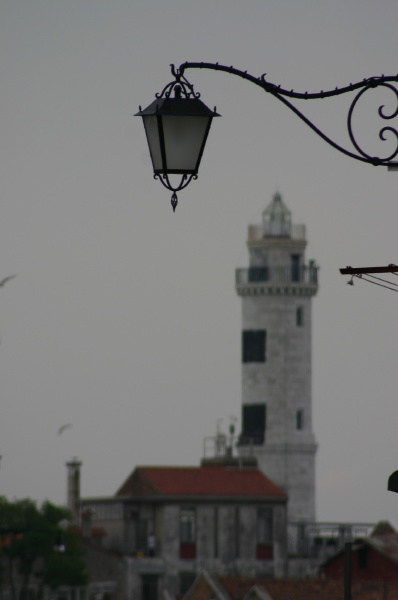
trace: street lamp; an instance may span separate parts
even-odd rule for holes
[[[142,116],[146,134],[155,177],[160,179],[161,183],[168,189],[173,192],[171,202],[174,212],[178,202],[176,192],[186,187],[192,179],[196,179],[201,159],[213,117],[221,116],[214,109],[213,111],[204,104],[188,82],[175,72],[176,80],[167,85],[164,89],[148,107],[139,111],[136,116]],[[169,175],[182,175],[180,183],[176,186],[172,185]]]
[[[177,205],[177,192],[185,188],[192,179],[197,179],[199,166],[213,117],[220,116],[215,110],[211,110],[199,99],[200,95],[194,91],[193,85],[186,79],[185,72],[189,69],[200,69],[215,70],[238,76],[258,86],[276,98],[291,110],[319,136],[338,151],[352,158],[375,166],[382,165],[387,166],[389,170],[398,170],[398,162],[394,161],[398,154],[398,130],[391,126],[383,126],[379,132],[379,138],[383,141],[393,137],[396,143],[392,152],[384,156],[376,156],[368,153],[358,143],[353,130],[353,114],[361,97],[370,89],[383,88],[392,93],[397,107],[391,112],[386,112],[384,104],[378,108],[378,117],[384,120],[391,120],[398,116],[398,91],[393,83],[398,82],[398,75],[390,76],[371,77],[360,82],[344,87],[318,93],[298,92],[288,90],[266,80],[265,74],[257,77],[235,68],[214,63],[185,62],[177,69],[171,64],[171,71],[174,78],[145,110],[140,109],[136,116],[142,116],[154,170],[154,176],[168,189],[173,192],[171,202],[174,211]],[[356,93],[347,113],[347,127],[352,149],[345,148],[327,136],[298,109],[291,101],[325,99],[350,92]],[[170,176],[182,175],[179,185],[172,185]]]
[[[392,491],[396,493],[398,493],[398,471],[394,471],[389,477],[387,487],[388,491]]]

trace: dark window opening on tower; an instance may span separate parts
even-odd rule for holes
[[[294,282],[299,282],[300,280],[300,255],[298,254],[292,254],[291,257],[291,280]]]
[[[266,404],[254,404],[252,405],[242,405],[242,432],[239,439],[239,445],[260,445],[264,443],[266,424]]]
[[[252,363],[254,362],[259,363],[266,361],[266,330],[247,330],[242,332],[242,363]]]
[[[302,430],[304,427],[304,416],[302,408],[296,411],[296,429],[298,430]]]
[[[304,322],[304,310],[302,306],[300,306],[296,308],[296,325],[299,326],[303,326]]]

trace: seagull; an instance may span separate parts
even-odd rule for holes
[[[0,281],[0,287],[2,287],[6,284],[5,283],[14,278],[18,275],[14,274],[6,277],[1,280]]]
[[[65,424],[59,428],[58,433],[58,435],[60,435],[67,429],[72,427],[72,424],[68,423],[69,424]]]

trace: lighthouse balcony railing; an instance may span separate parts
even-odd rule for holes
[[[317,285],[318,281],[318,267],[313,264],[300,267],[290,266],[278,267],[258,266],[236,269],[236,286],[242,285],[264,283],[276,284],[293,283],[308,285]]]
[[[284,223],[277,226],[273,223],[264,225],[260,224],[253,224],[248,226],[248,242],[254,242],[259,241],[269,237],[283,238],[287,238],[295,240],[305,240],[306,236],[305,224],[298,224]]]

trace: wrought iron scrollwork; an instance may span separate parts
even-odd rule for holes
[[[358,152],[370,162],[375,165],[391,163],[398,153],[398,131],[395,127],[387,126],[383,127],[379,132],[379,136],[382,141],[386,141],[388,132],[395,135],[396,147],[394,151],[389,155],[385,157],[375,157],[368,154],[360,147],[355,138],[353,133],[352,116],[355,108],[358,101],[365,92],[376,87],[382,87],[388,89],[394,93],[397,104],[397,108],[390,114],[385,114],[384,110],[385,106],[381,105],[378,110],[379,117],[385,120],[394,119],[398,114],[398,90],[393,86],[385,81],[375,80],[366,85],[355,97],[350,107],[347,120],[348,132],[352,143]]]
[[[196,180],[198,177],[198,175],[182,175],[179,185],[175,186],[172,185],[169,178],[167,174],[154,174],[154,179],[158,179],[166,189],[173,192],[171,198],[171,205],[173,209],[173,212],[175,212],[178,202],[177,192],[182,190],[187,187],[192,180]]]
[[[381,157],[369,154],[360,146],[354,135],[353,126],[353,114],[359,100],[368,90],[380,87],[386,88],[394,93],[397,103],[397,107],[391,114],[386,114],[384,104],[379,107],[378,112],[380,119],[391,120],[398,116],[398,89],[392,84],[398,82],[398,75],[390,76],[371,77],[359,82],[343,87],[315,93],[301,92],[285,89],[280,86],[268,81],[265,73],[259,77],[252,76],[246,71],[242,71],[230,66],[221,65],[217,63],[193,62],[185,62],[176,70],[172,64],[172,72],[174,76],[183,80],[189,89],[193,89],[184,76],[185,71],[189,69],[207,69],[221,71],[238,76],[255,84],[275,97],[289,108],[319,136],[330,145],[342,153],[357,160],[374,165],[398,166],[398,162],[393,161],[398,155],[398,131],[395,127],[389,126],[382,127],[379,132],[379,140],[386,141],[392,133],[396,139],[396,148],[389,155]],[[348,109],[347,125],[349,137],[356,152],[350,150],[337,143],[320,130],[316,125],[295,106],[290,100],[307,100],[324,99],[356,91],[359,90]]]
[[[172,74],[175,79],[167,84],[160,93],[156,93],[155,97],[159,99],[162,98],[168,98],[171,96],[172,92],[179,88],[179,93],[187,98],[200,98],[200,93],[194,91],[194,87],[185,77],[179,69],[175,69],[175,66],[172,64],[170,65]]]

